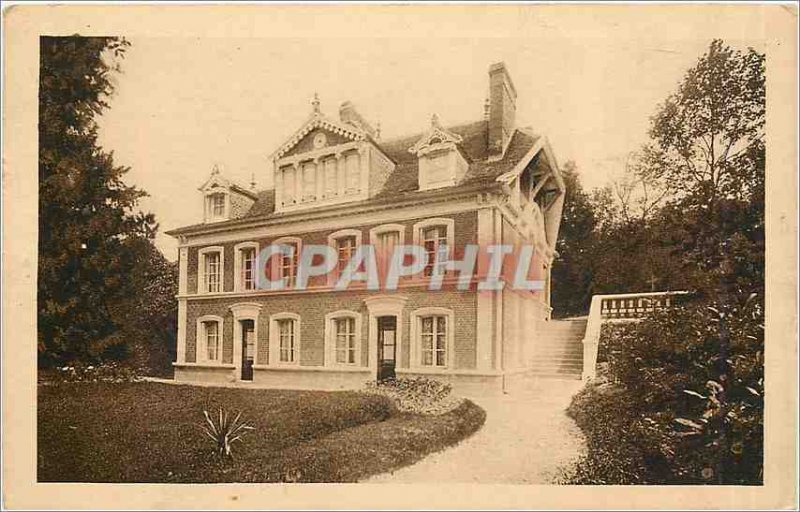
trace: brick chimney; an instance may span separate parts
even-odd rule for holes
[[[488,146],[490,157],[501,157],[513,133],[515,123],[516,101],[517,94],[509,73],[504,63],[500,62],[491,65],[489,69],[489,83],[490,87],[489,96],[488,137]]]
[[[345,124],[349,124],[361,129],[374,138],[376,137],[376,131],[357,111],[353,103],[349,101],[345,101],[340,105],[339,113],[340,121]]]

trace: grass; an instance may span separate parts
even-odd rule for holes
[[[466,438],[479,429],[485,419],[484,411],[468,401],[452,412],[439,416],[428,416],[400,413],[387,398],[352,392],[320,392],[180,386],[144,383],[68,383],[40,386],[38,396],[38,481],[72,482],[349,482],[402,467]],[[256,429],[234,446],[233,457],[223,462],[214,456],[211,441],[202,434],[199,424],[203,421],[203,409],[215,412],[220,405],[230,411],[243,411],[243,418]]]

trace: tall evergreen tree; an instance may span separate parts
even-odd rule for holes
[[[126,249],[126,241],[136,237],[153,238],[156,227],[153,215],[135,211],[138,200],[147,194],[124,183],[122,178],[129,168],[114,165],[113,155],[99,148],[96,117],[109,107],[107,102],[114,89],[110,77],[119,70],[119,62],[130,43],[119,37],[41,37],[40,42],[39,134],[39,244],[38,289],[38,348],[40,364],[103,357],[105,339],[116,330],[107,305],[131,292],[127,277],[137,258],[136,253]]]

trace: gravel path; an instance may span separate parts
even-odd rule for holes
[[[499,397],[468,397],[486,410],[487,418],[484,427],[473,436],[456,446],[432,455],[413,465],[389,474],[377,475],[364,482],[370,483],[456,482],[471,483],[544,484],[554,483],[560,468],[575,460],[585,447],[581,431],[565,413],[571,398],[584,384],[580,381],[530,378],[510,393]]]

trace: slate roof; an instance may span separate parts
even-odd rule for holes
[[[503,158],[495,161],[488,161],[488,124],[485,120],[445,128],[463,137],[459,148],[469,164],[465,175],[461,182],[450,190],[473,187],[494,182],[497,177],[513,169],[537,142],[539,136],[516,129]],[[358,204],[378,204],[405,198],[423,196],[432,191],[418,191],[418,157],[408,151],[425,133],[411,136],[375,142],[378,146],[396,165],[381,191],[373,197]],[[237,219],[214,224],[215,227],[244,220],[258,218],[267,218],[275,212],[275,194],[273,189],[257,191],[257,198],[253,205],[244,216]],[[197,224],[167,232],[175,234],[207,225]]]

